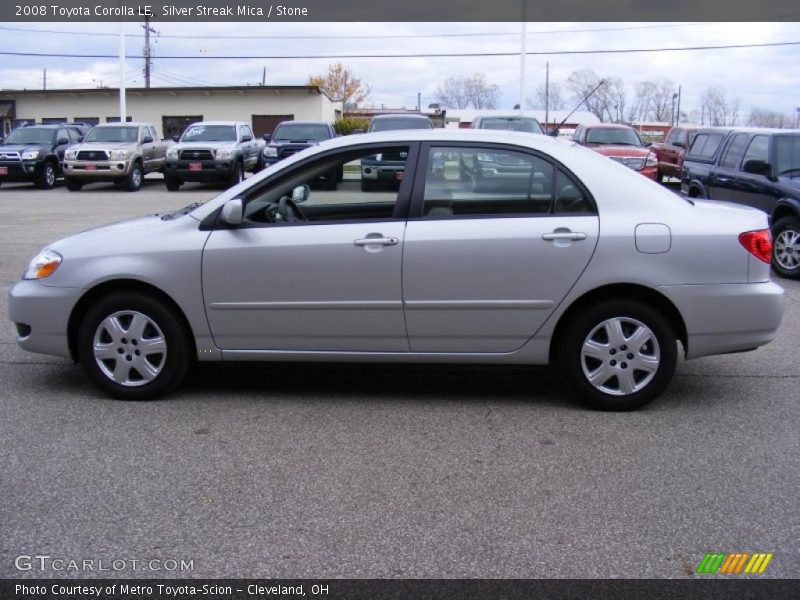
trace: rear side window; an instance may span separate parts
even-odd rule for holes
[[[720,166],[728,168],[736,168],[739,164],[743,155],[747,142],[747,134],[737,134],[732,139],[727,146],[724,154],[720,163]]]
[[[769,148],[769,140],[768,136],[761,135],[753,137],[745,153],[742,165],[749,160],[758,160],[768,162]]]
[[[713,158],[725,135],[716,133],[702,133],[697,135],[691,145],[689,152],[690,156],[703,160],[708,160]]]

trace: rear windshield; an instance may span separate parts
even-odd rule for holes
[[[539,122],[533,118],[488,118],[480,120],[480,128],[484,129],[507,130],[517,131],[541,134],[543,131]]]
[[[26,128],[19,128],[12,131],[6,139],[4,143],[11,144],[51,143],[55,134],[55,130],[50,128],[42,128],[28,127]]]
[[[370,127],[370,132],[378,132],[399,130],[420,129],[432,129],[433,125],[429,119],[409,118],[394,118],[390,119],[377,119],[373,121]]]
[[[780,135],[775,137],[776,170],[778,175],[787,175],[800,176],[800,136],[796,135]]]
[[[201,125],[192,125],[184,133],[181,139],[182,142],[192,142],[196,141],[200,142],[215,141],[223,142],[228,141],[236,141],[236,131],[235,126],[229,125],[213,125],[209,126]]]
[[[720,133],[698,133],[690,146],[688,156],[706,160],[712,159],[721,143],[724,138],[724,134]]]
[[[586,139],[586,144],[593,144],[627,145],[641,147],[642,143],[636,132],[630,129],[622,128],[596,128],[587,130]]]
[[[330,139],[331,135],[329,129],[325,125],[311,124],[281,124],[275,129],[272,139],[280,141],[289,141],[293,140],[304,141],[317,141]]]
[[[89,131],[83,140],[86,142],[136,142],[138,139],[138,127],[124,126],[111,126],[109,127],[96,127]]]

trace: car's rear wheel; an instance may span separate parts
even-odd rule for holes
[[[56,168],[52,161],[48,160],[39,168],[35,182],[36,187],[40,189],[50,189],[54,187],[56,179]]]
[[[780,219],[775,223],[772,230],[773,240],[772,266],[780,276],[793,279],[800,279],[800,218],[793,216],[788,216]]]
[[[655,309],[636,301],[616,300],[603,302],[585,310],[573,317],[565,330],[559,346],[559,366],[566,385],[583,402],[595,409],[624,411],[639,408],[656,398],[668,384],[674,372],[677,359],[676,337],[667,319]]]
[[[138,191],[141,187],[143,183],[143,172],[142,167],[137,161],[131,168],[126,180],[127,190],[133,192]]]
[[[166,189],[169,191],[179,191],[182,181],[174,177],[167,176],[165,179]]]
[[[70,191],[80,191],[83,186],[83,182],[77,179],[70,177],[65,177],[65,184],[66,188]]]
[[[78,334],[78,354],[83,367],[92,381],[111,397],[126,400],[151,400],[163,395],[175,388],[184,378],[191,364],[191,338],[175,310],[153,296],[139,292],[124,293],[115,292],[94,303],[82,320]]]

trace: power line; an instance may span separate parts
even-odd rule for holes
[[[358,35],[207,35],[174,35],[161,34],[160,38],[179,39],[205,39],[238,40],[246,39],[259,40],[329,40],[390,39],[438,38],[519,36],[519,32],[508,31],[498,32],[438,33],[436,34],[398,34],[380,35],[376,34]],[[716,23],[699,22],[687,23],[632,26],[593,28],[529,31],[527,35],[545,35],[571,33],[583,33],[617,31],[663,29],[714,25]],[[0,30],[68,35],[75,35],[99,37],[117,37],[115,33],[93,32],[9,27],[1,26]],[[144,37],[144,34],[126,34],[126,37]]]
[[[438,58],[519,56],[519,52],[474,52],[472,53],[419,53],[397,54],[331,54],[309,55],[228,55],[218,56],[205,54],[196,56],[184,55],[171,55],[159,56],[160,60],[290,60],[335,59],[384,58]],[[800,45],[800,41],[791,41],[787,42],[776,42],[745,44],[651,48],[539,51],[527,51],[525,55],[542,56],[599,54],[619,54],[719,50],[791,46]],[[117,54],[67,54],[0,51],[0,55],[36,57],[111,59],[119,58]],[[135,59],[139,56],[126,56],[126,59]]]

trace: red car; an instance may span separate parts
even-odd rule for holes
[[[637,132],[630,126],[618,124],[596,124],[594,125],[579,125],[574,134],[572,140],[577,143],[588,147],[639,172],[650,179],[656,180],[658,169],[657,157],[642,141]]]
[[[658,143],[654,143],[651,147],[657,157],[658,165],[658,173],[657,177],[660,182],[665,175],[670,177],[681,178],[681,173],[685,154],[699,128],[693,127],[680,126],[672,128],[666,137],[664,142]]]

